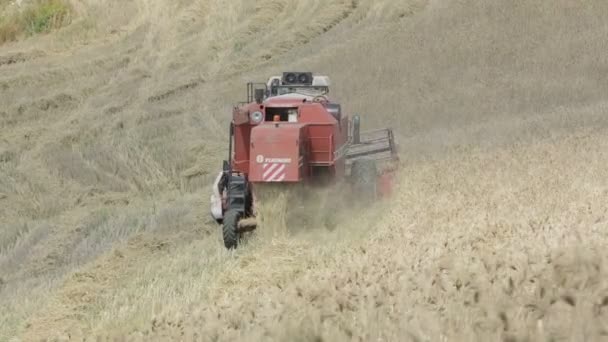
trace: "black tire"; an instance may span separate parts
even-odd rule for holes
[[[224,244],[227,249],[232,249],[237,247],[238,243],[239,236],[238,227],[238,223],[242,215],[236,210],[232,209],[227,211],[224,215],[223,222],[223,236]]]
[[[353,162],[351,170],[351,176],[357,195],[363,196],[360,198],[366,200],[368,199],[376,199],[377,183],[377,169],[375,160],[371,159],[360,159]]]

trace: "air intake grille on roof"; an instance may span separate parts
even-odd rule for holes
[[[283,78],[282,83],[285,85],[312,85],[313,77],[312,73],[308,72],[283,72]]]

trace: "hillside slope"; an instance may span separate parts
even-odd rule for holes
[[[0,307],[0,340],[34,340],[62,336],[110,335],[167,339],[196,334],[201,340],[444,340],[605,339],[608,296],[606,278],[606,155],[606,45],[608,2],[595,0],[578,3],[562,0],[505,3],[468,0],[308,0],[257,0],[103,1],[73,0],[75,16],[71,25],[54,33],[0,46]],[[391,126],[395,130],[404,163],[395,197],[366,210],[342,208],[343,215],[334,230],[293,228],[288,234],[261,229],[246,247],[231,254],[223,249],[219,233],[207,213],[209,186],[225,155],[231,106],[244,98],[245,82],[290,69],[312,70],[332,77],[332,93],[350,113],[361,113],[366,127]]]

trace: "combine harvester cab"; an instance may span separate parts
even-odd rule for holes
[[[234,108],[229,130],[228,157],[214,182],[211,200],[211,214],[217,222],[223,226],[223,237],[226,248],[236,248],[241,232],[255,229],[256,224],[241,225],[241,221],[246,218],[254,218],[255,186],[271,183],[292,184],[321,184],[325,186],[341,179],[348,179],[360,196],[376,197],[388,194],[391,188],[392,176],[398,161],[392,129],[388,128],[364,132],[360,132],[360,118],[357,114],[352,118],[342,112],[340,104],[332,102],[328,97],[330,82],[328,77],[315,75],[309,72],[286,72],[281,76],[273,76],[265,83],[247,83],[247,101],[240,103]]]

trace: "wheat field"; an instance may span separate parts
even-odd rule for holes
[[[70,24],[53,32],[1,44],[0,48],[0,341],[81,340],[204,341],[608,341],[608,167],[607,70],[608,2],[556,0],[500,1],[464,0],[177,0],[72,0]],[[295,222],[284,224],[289,202],[279,197],[265,204],[277,210],[237,251],[225,251],[219,229],[208,213],[210,186],[227,152],[227,130],[233,104],[245,99],[245,83],[292,69],[315,71],[332,77],[332,95],[348,112],[361,114],[365,128],[393,127],[402,162],[393,196],[368,206],[344,200],[340,189],[326,189]],[[0,17],[19,6],[14,1],[0,1]],[[311,220],[329,210],[334,214],[330,225]]]

